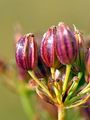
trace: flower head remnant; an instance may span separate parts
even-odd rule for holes
[[[82,44],[84,43],[83,38],[80,33],[76,28],[74,25],[74,30],[71,30],[68,25],[65,25],[65,24],[61,22],[58,26],[54,26],[50,27],[46,33],[44,35],[42,39],[40,47],[37,47],[37,45],[33,34],[25,34],[27,35],[21,37],[16,44],[16,61],[18,66],[29,73],[31,78],[37,83],[36,90],[37,94],[43,99],[48,102],[57,106],[58,110],[58,120],[63,120],[64,118],[65,111],[64,110],[82,105],[87,102],[87,101],[90,97],[90,48],[88,48],[88,52],[86,54],[85,49]],[[82,86],[81,82],[82,80],[85,84],[85,78],[87,78],[88,83],[86,83],[86,86]],[[81,69],[84,67],[85,65],[85,69]]]

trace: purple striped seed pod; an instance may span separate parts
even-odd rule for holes
[[[57,27],[54,26],[50,27],[46,33],[44,35],[41,42],[40,53],[41,51],[41,56],[43,60],[48,67],[51,67],[55,65],[55,51],[56,37],[56,28]]]
[[[90,76],[90,48],[88,48],[86,55],[86,70],[87,74],[89,74]]]
[[[56,49],[56,53],[59,60],[62,64],[70,64],[76,59],[77,55],[78,48],[76,40],[74,34],[68,26],[63,23],[60,23],[57,27],[57,34]]]
[[[34,35],[32,33],[28,33],[30,34],[27,34],[19,39],[19,40],[16,44],[16,59],[17,65],[21,68],[25,70],[29,70],[34,69],[35,65],[36,67],[37,59],[37,47],[36,43],[34,39]]]

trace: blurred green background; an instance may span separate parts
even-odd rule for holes
[[[47,30],[49,26],[56,25],[59,23],[57,22],[63,21],[68,24],[70,25],[74,24],[85,33],[85,35],[90,33],[90,14],[89,16],[90,8],[90,0],[0,0],[0,55],[6,59],[7,59],[9,60],[14,59],[14,29],[17,24],[19,24],[21,25],[23,29],[23,33],[33,32],[35,33],[39,33],[43,32]],[[27,120],[23,110],[18,96],[12,93],[1,84],[0,85],[0,120]]]

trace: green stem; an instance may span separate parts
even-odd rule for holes
[[[80,93],[80,95],[83,94],[90,92],[90,88],[87,88],[87,89]]]
[[[58,106],[58,120],[64,120],[65,118],[65,113],[64,106],[61,104],[62,105]]]
[[[78,72],[78,80],[75,80],[72,84],[69,90],[68,95],[65,101],[66,104],[72,95],[76,90],[80,80],[81,80],[82,76],[82,75],[81,71],[79,74]]]
[[[61,94],[59,90],[58,90],[56,86],[52,86],[54,87],[54,90],[58,104],[61,104]]]
[[[66,109],[74,108],[84,104],[90,99],[90,95],[88,95],[88,96],[77,103],[73,105],[67,106]]]
[[[63,94],[65,94],[67,88],[69,75],[70,75],[71,67],[71,65],[66,65],[66,74],[65,79],[63,85]]]
[[[29,98],[24,87],[25,86],[20,86],[22,87],[18,89],[21,101],[23,108],[28,118],[28,120],[33,120],[34,116],[35,115],[33,109],[32,111],[32,106],[31,106]]]
[[[69,101],[65,102],[65,104],[71,104],[78,100],[83,96],[81,95],[77,96],[76,96],[70,99]]]
[[[51,100],[55,102],[55,101],[48,89],[42,82],[38,79],[33,71],[28,71],[28,72],[30,75],[36,82],[46,93],[51,99]]]
[[[90,83],[79,93],[81,94],[85,92],[86,90],[90,88]]]
[[[71,104],[76,101],[77,101],[84,95],[89,92],[90,92],[90,88],[87,89],[87,90],[82,93],[81,92],[77,94],[79,95],[74,97],[73,98],[66,102],[64,103],[67,104]]]

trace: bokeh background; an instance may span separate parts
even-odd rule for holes
[[[21,25],[23,29],[23,34],[31,32],[37,33],[41,33],[45,32],[48,28],[49,26],[56,25],[61,21],[63,21],[71,26],[74,24],[81,30],[83,31],[84,35],[90,34],[90,0],[0,0],[0,56],[1,56],[7,60],[11,60],[14,59],[14,38],[15,26],[17,25]],[[0,83],[0,120],[27,120],[26,116],[22,108],[19,98],[16,94],[14,94],[11,92]],[[78,117],[77,118],[76,120],[80,120],[80,118]],[[75,113],[72,113],[72,117],[74,114]],[[77,112],[76,116],[78,116]]]

